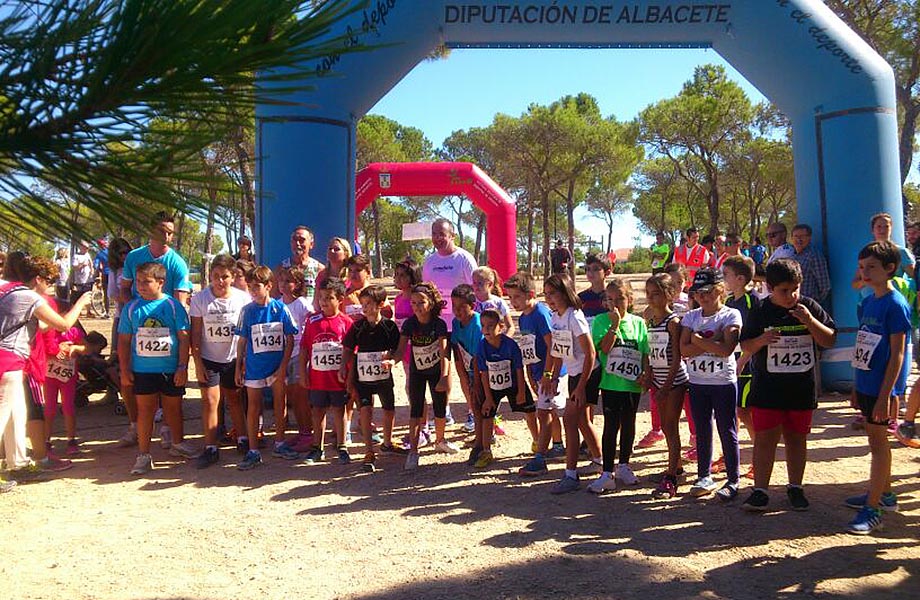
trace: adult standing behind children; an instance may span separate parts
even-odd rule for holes
[[[687,272],[687,277],[686,282],[692,282],[698,269],[709,264],[710,258],[710,254],[708,250],[699,243],[699,232],[694,226],[685,231],[685,241],[675,249],[673,262],[684,266]]]
[[[89,253],[89,243],[86,241],[81,241],[74,254],[72,259],[73,275],[73,287],[70,299],[72,303],[81,295],[92,288],[93,280],[93,260]]]
[[[192,289],[187,262],[170,246],[175,234],[175,224],[172,216],[164,212],[158,212],[151,223],[151,229],[148,244],[131,251],[125,259],[121,279],[121,290],[122,302],[127,303],[133,298],[140,298],[135,283],[136,270],[142,263],[155,262],[163,265],[166,271],[162,293],[172,296],[182,304],[186,305]]]
[[[794,260],[799,263],[802,273],[801,294],[818,302],[823,305],[828,298],[831,288],[831,283],[827,263],[823,255],[811,244],[812,228],[806,224],[798,224],[793,227],[792,234],[792,242],[795,249]]]
[[[313,306],[317,284],[317,277],[324,267],[321,262],[313,258],[310,254],[315,244],[314,233],[304,225],[297,225],[292,232],[290,240],[291,254],[289,258],[285,258],[279,267],[275,268],[274,273],[275,280],[278,280],[281,268],[298,269],[302,271],[304,276],[304,296]],[[280,297],[280,291],[276,289],[272,292],[276,297]]]
[[[788,229],[785,224],[779,222],[769,224],[767,232],[767,239],[770,250],[770,254],[765,264],[769,264],[781,258],[794,258],[795,250],[793,246],[787,242]]]
[[[447,325],[449,332],[452,326],[452,307],[450,298],[452,291],[457,285],[464,284],[473,285],[473,273],[478,267],[476,260],[469,252],[455,245],[455,230],[453,225],[447,218],[438,218],[431,225],[431,237],[435,252],[426,258],[423,265],[423,281],[429,281],[434,283],[446,305],[441,312],[441,317]]]

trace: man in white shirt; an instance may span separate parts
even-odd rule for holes
[[[463,283],[472,285],[472,273],[478,266],[473,256],[465,250],[456,246],[454,242],[455,232],[453,225],[448,219],[438,218],[432,223],[431,232],[432,242],[435,248],[435,252],[427,257],[423,265],[423,280],[434,282],[446,304],[441,313],[441,317],[446,323],[450,332],[453,318],[452,310],[451,293],[454,287]]]
[[[72,259],[73,277],[73,290],[71,296],[72,303],[84,293],[92,288],[93,282],[93,260],[89,253],[89,243],[86,241],[81,241],[74,254]]]

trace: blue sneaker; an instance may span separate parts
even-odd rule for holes
[[[464,424],[463,428],[466,433],[475,433],[475,418],[472,413],[468,413],[465,424]]]
[[[519,470],[519,475],[524,476],[537,476],[545,473],[548,471],[544,457],[538,453]]]
[[[257,466],[262,465],[262,458],[261,453],[257,450],[249,450],[242,461],[238,464],[237,468],[242,471],[254,469]]]
[[[859,510],[856,517],[848,524],[847,532],[858,535],[867,535],[878,529],[882,528],[881,516],[882,514],[881,510],[870,508],[872,507],[864,506]]]
[[[574,492],[578,490],[580,486],[579,480],[568,476],[563,476],[552,488],[550,492],[555,495],[559,495]]]
[[[340,464],[348,464],[352,461],[349,453],[347,449],[343,446],[338,449],[337,453]]]
[[[323,451],[319,447],[315,447],[309,451],[304,458],[304,462],[308,464],[313,464],[320,461],[324,460],[325,456]]]
[[[285,441],[274,445],[274,448],[272,452],[272,457],[282,458],[286,460],[295,460],[300,458],[300,454],[292,449]]]
[[[455,425],[455,420],[450,410],[448,410],[446,414],[446,418],[445,423],[446,426],[451,426]]]
[[[884,511],[889,512],[897,512],[898,508],[897,499],[894,493],[889,492],[882,494],[879,508]],[[864,508],[866,505],[868,493],[848,498],[844,501],[846,506],[858,510]]]
[[[546,454],[546,459],[548,460],[561,459],[565,458],[566,449],[564,445],[560,443],[556,444],[554,443],[551,448],[549,448]]]

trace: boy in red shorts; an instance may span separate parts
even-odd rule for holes
[[[799,264],[792,259],[777,259],[766,267],[766,282],[772,294],[759,306],[753,307],[742,328],[740,338],[742,351],[752,355],[753,378],[748,398],[754,429],[754,490],[741,507],[746,511],[761,512],[768,510],[769,499],[767,492],[774,464],[776,448],[780,438],[784,438],[788,478],[787,496],[793,510],[804,511],[810,506],[802,487],[806,459],[806,440],[810,429],[813,410],[817,407],[815,372],[817,365],[817,347],[831,348],[836,340],[836,324],[814,299],[799,296],[802,274]]]

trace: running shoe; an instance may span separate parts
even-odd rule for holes
[[[239,437],[236,443],[236,449],[238,453],[245,456],[249,452],[250,448],[249,442],[248,438],[244,437]]]
[[[262,464],[262,458],[261,453],[257,450],[250,450],[246,455],[242,461],[238,464],[237,468],[242,471],[251,470]]]
[[[879,506],[880,509],[887,512],[898,512],[898,503],[895,493],[889,492],[882,494]],[[850,508],[856,509],[860,509],[866,506],[868,497],[868,493],[848,498],[845,501],[845,505]]]
[[[467,466],[474,466],[483,450],[483,448],[479,446],[472,447],[469,455],[467,461]]]
[[[872,508],[864,505],[859,511],[854,519],[848,524],[847,531],[852,534],[861,535],[866,535],[882,528],[882,514],[881,510]]]
[[[769,497],[767,493],[760,489],[754,489],[745,501],[741,504],[741,509],[747,512],[764,512],[768,510],[769,501]]]
[[[273,457],[281,458],[287,460],[295,460],[300,458],[300,453],[296,451],[285,442],[275,443],[272,453]]]
[[[895,437],[902,445],[913,448],[920,448],[920,436],[918,436],[915,423],[902,422],[898,427],[895,433]]]
[[[400,446],[396,446],[391,443],[382,443],[380,446],[380,452],[385,453],[401,454],[404,455],[408,451]]]
[[[479,455],[476,461],[473,466],[477,469],[483,469],[489,466],[494,462],[494,458],[491,451],[482,451]]]
[[[727,483],[715,493],[718,499],[724,503],[732,502],[738,495],[738,483]]]
[[[419,465],[419,454],[416,452],[410,452],[407,456],[404,466],[404,470],[409,471],[416,470]]]
[[[554,443],[551,448],[549,448],[545,456],[547,460],[561,459],[565,459],[565,446],[561,443]]]
[[[370,435],[372,443],[377,444],[378,444],[382,443],[383,439],[383,435],[380,433],[375,432]]]
[[[603,470],[601,463],[591,460],[588,464],[578,469],[577,472],[579,476],[586,476],[599,475]]]
[[[134,465],[130,472],[131,474],[136,475],[144,474],[153,470],[154,466],[151,455],[148,453],[142,453],[137,455]]]
[[[694,443],[690,448],[683,453],[683,457],[685,461],[692,462],[696,462],[698,457],[697,449]]]
[[[606,492],[611,492],[616,491],[616,479],[609,474],[605,472],[587,486],[587,491],[594,494],[602,494]]]
[[[615,477],[620,480],[623,484],[631,486],[638,484],[638,479],[627,464],[621,464],[617,464]]]
[[[186,440],[179,443],[172,444],[169,450],[169,454],[173,456],[191,459],[197,458],[200,452],[190,441]]]
[[[805,496],[803,488],[800,486],[790,486],[787,487],[787,497],[791,506],[794,511],[808,511],[810,504]]]
[[[696,497],[700,497],[708,495],[718,487],[711,477],[702,477],[696,481],[689,491],[690,495]]]
[[[24,466],[9,471],[10,478],[22,482],[41,480],[47,472],[34,462],[30,462]]]
[[[15,480],[9,479],[11,480],[6,480],[0,481],[0,494],[11,492],[18,484]]]
[[[81,454],[81,449],[79,443],[76,438],[71,438],[67,443],[66,454],[71,456]]]
[[[541,455],[537,454],[522,467],[518,472],[520,476],[537,476],[548,472],[548,471],[545,459]]]
[[[720,456],[717,460],[711,463],[710,473],[717,474],[725,471],[725,463],[724,456]]]
[[[204,469],[218,462],[219,460],[219,450],[215,447],[206,447],[196,460],[196,469]]]
[[[555,495],[559,495],[573,492],[578,490],[580,486],[579,480],[565,475],[551,488],[550,493]]]
[[[895,436],[898,428],[898,424],[896,419],[889,419],[888,422],[887,431],[889,435]]]
[[[503,420],[500,415],[496,415],[493,422],[493,431],[495,435],[505,435],[505,431],[503,427]]]
[[[35,462],[40,468],[40,469],[47,472],[58,472],[67,470],[73,467],[73,464],[70,460],[57,458],[51,455],[49,455]]]
[[[475,433],[475,418],[473,413],[468,413],[466,420],[463,426],[464,431],[467,433]]]
[[[652,429],[637,443],[636,447],[640,449],[650,448],[664,439],[664,435],[662,431]]]
[[[664,474],[652,494],[653,498],[663,498],[670,499],[676,496],[677,490],[677,479],[674,475]]]
[[[654,483],[660,483],[664,478],[668,476],[667,470],[650,476],[649,475],[649,480]],[[681,466],[677,469],[677,473],[675,479],[684,475],[684,470]]]
[[[460,452],[459,448],[454,444],[446,440],[435,443],[435,451],[439,453],[450,454],[456,454]]]
[[[451,411],[448,409],[446,413],[446,417],[445,424],[447,426],[454,426],[456,423]]]
[[[338,447],[337,456],[340,464],[346,465],[351,462],[351,458],[349,452],[345,446]]]
[[[325,460],[325,455],[323,451],[319,448],[314,446],[306,455],[304,458],[304,462],[307,464],[314,464],[321,461]]]
[[[164,424],[160,427],[159,433],[160,441],[161,448],[165,449],[169,449],[172,445],[172,434],[170,429],[168,425]]]
[[[294,438],[293,442],[289,444],[289,447],[296,452],[301,454],[309,452],[313,446],[313,438],[312,434],[306,433],[298,433]]]
[[[364,472],[368,472],[372,473],[376,471],[376,456],[374,452],[370,452],[365,454],[362,463],[362,469]]]
[[[116,443],[116,447],[129,447],[136,446],[138,442],[136,429],[130,426]]]

